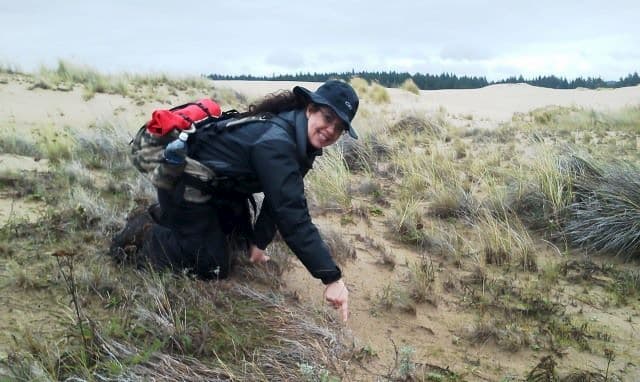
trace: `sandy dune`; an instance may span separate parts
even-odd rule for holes
[[[422,90],[419,96],[400,89],[388,89],[392,100],[393,107],[403,109],[418,109],[435,110],[442,106],[450,113],[467,115],[499,121],[509,120],[515,112],[527,112],[534,109],[550,105],[567,106],[575,106],[600,110],[615,109],[628,105],[640,105],[640,86],[612,89],[595,90],[585,89],[576,89],[564,90],[541,88],[523,84],[503,84],[477,89],[453,90]],[[318,87],[320,83],[270,82],[236,81],[213,81],[216,86],[231,88],[252,98],[259,97],[264,94],[282,89],[290,89],[298,85],[314,90]]]
[[[640,86],[616,89],[596,90],[581,89],[567,90],[546,89],[523,84],[493,85],[479,89],[422,91],[417,95],[398,89],[388,89],[392,102],[387,105],[369,105],[370,107],[400,112],[407,111],[435,111],[442,107],[453,115],[472,116],[477,120],[489,120],[495,122],[509,120],[514,112],[525,112],[548,105],[575,106],[600,110],[614,109],[629,105],[640,105]],[[59,126],[83,127],[105,121],[135,129],[146,119],[153,109],[166,106],[156,102],[135,105],[128,99],[119,95],[98,94],[88,101],[82,100],[82,91],[79,87],[69,92],[36,89],[29,90],[30,85],[27,81],[13,82],[0,85],[0,121],[5,121],[1,129],[13,126],[19,129],[29,129],[44,124]],[[230,88],[244,94],[251,100],[282,89],[291,89],[298,84],[314,91],[321,83],[307,82],[253,81],[212,81],[213,86]],[[202,94],[195,97],[203,97],[209,94]]]
[[[351,295],[351,318],[345,330],[376,355],[370,367],[378,373],[386,373],[397,358],[397,348],[408,344],[416,348],[416,359],[454,368],[465,373],[467,380],[500,380],[497,376],[510,375],[524,376],[537,362],[542,353],[524,346],[518,353],[504,352],[490,342],[470,346],[460,338],[476,320],[476,312],[470,311],[458,301],[459,295],[442,293],[433,302],[417,304],[413,313],[401,312],[376,307],[381,294],[391,290],[393,284],[406,283],[409,267],[416,258],[416,251],[384,234],[390,230],[383,215],[344,228],[345,236],[358,251],[358,256],[343,266]],[[640,107],[640,86],[606,90],[553,90],[518,84],[489,86],[483,89],[422,91],[417,95],[398,89],[387,89],[392,99],[389,104],[377,105],[364,100],[358,128],[364,125],[384,125],[395,113],[412,112],[437,112],[444,108],[449,119],[467,126],[491,128],[519,113],[551,105],[590,108],[603,111],[631,105]],[[80,86],[69,92],[37,89],[29,91],[30,83],[24,80],[13,80],[0,84],[0,133],[29,135],[29,131],[44,126],[86,128],[104,121],[132,132],[157,108],[169,106],[155,101],[136,105],[134,100],[118,95],[98,94],[87,102],[82,98],[83,92]],[[585,304],[579,309],[582,315],[590,319],[589,324],[607,323],[620,343],[616,371],[626,368],[625,374],[636,381],[640,372],[636,364],[627,363],[629,359],[637,359],[637,332],[630,322],[636,322],[637,310],[627,312],[623,309],[611,311]],[[15,301],[24,296],[25,302],[16,303],[22,310],[14,308],[3,302],[5,310],[1,311],[0,342],[0,360],[8,356],[2,340],[7,337],[19,314],[21,322],[35,322],[27,314],[48,312],[39,304],[30,304],[39,296],[30,290],[14,288]],[[16,197],[11,189],[0,194],[0,227],[8,222],[35,221],[46,207],[45,202]],[[283,279],[291,295],[320,311],[325,306],[318,281],[312,279],[302,265],[296,263]],[[252,100],[281,89],[291,89],[298,84],[314,91],[320,83],[224,81],[212,81],[213,86],[234,89]],[[0,153],[0,170],[8,180],[27,172],[47,171],[47,161]],[[569,349],[563,363],[580,369],[609,368],[602,356]],[[397,268],[380,267],[380,254],[365,243],[368,238],[375,238],[394,252]],[[339,216],[330,214],[313,218],[323,229],[349,224]],[[452,268],[435,256],[437,272],[442,272],[442,281]],[[586,295],[583,285],[577,284],[570,291],[572,297]],[[203,97],[211,94],[188,95],[184,93],[166,101],[173,103],[186,97]],[[362,375],[351,380],[372,380],[373,374]],[[481,290],[484,296],[484,278]],[[547,258],[557,255],[553,251]]]

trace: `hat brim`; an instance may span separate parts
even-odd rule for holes
[[[343,122],[347,127],[347,131],[350,137],[354,139],[358,139],[358,135],[354,128],[351,124],[347,115],[341,111],[332,106],[330,102],[325,98],[303,87],[299,86],[295,86],[293,89],[294,94],[314,103],[330,107]]]

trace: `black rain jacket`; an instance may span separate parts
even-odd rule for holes
[[[341,272],[331,257],[328,247],[321,238],[318,230],[312,222],[304,193],[303,178],[312,167],[315,157],[322,154],[322,150],[315,149],[308,143],[307,120],[304,110],[293,110],[278,114],[280,124],[269,120],[252,122],[221,132],[206,130],[195,134],[195,148],[188,155],[210,168],[220,177],[229,178],[231,182],[224,182],[226,191],[248,196],[254,193],[264,192],[264,200],[254,228],[252,240],[257,247],[264,250],[274,237],[277,227],[286,243],[313,276],[320,279],[326,284],[338,280],[341,276]],[[282,120],[286,121],[286,128]]]

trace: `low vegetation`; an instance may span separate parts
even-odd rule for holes
[[[147,183],[138,181],[138,174],[126,162],[126,142],[108,125],[87,136],[72,131],[73,142],[55,143],[66,149],[62,156],[59,149],[42,150],[42,154],[51,162],[50,172],[23,174],[24,178],[16,178],[7,173],[2,175],[2,189],[42,199],[47,208],[41,219],[33,223],[18,220],[10,221],[0,229],[0,237],[4,249],[0,252],[3,280],[0,288],[15,296],[42,291],[69,302],[61,305],[45,304],[39,314],[47,323],[46,327],[3,326],[3,341],[7,340],[9,354],[0,367],[0,375],[9,380],[212,380],[300,380],[309,368],[319,375],[331,376],[337,373],[336,365],[346,354],[328,316],[312,314],[290,302],[280,293],[273,273],[263,279],[272,290],[264,293],[249,287],[241,279],[255,274],[244,272],[241,265],[237,272],[240,278],[234,282],[206,283],[184,275],[129,269],[125,266],[115,266],[105,254],[110,236],[121,227],[127,211],[142,201],[153,199],[153,190]],[[337,239],[332,241],[340,253],[344,253],[345,243]],[[279,246],[275,245],[270,250],[276,261],[280,261]],[[12,330],[12,337],[7,337],[4,330]],[[114,186],[110,179],[118,180],[120,186]]]
[[[60,91],[70,91],[79,85],[83,90],[83,99],[88,100],[100,93],[119,95],[132,98],[138,103],[143,103],[147,98],[156,99],[163,94],[166,98],[179,92],[199,90],[211,91],[211,86],[204,78],[190,77],[179,78],[166,75],[167,74],[149,75],[122,74],[114,75],[105,75],[92,68],[73,64],[66,61],[60,60],[56,68],[41,67],[38,73],[34,75],[32,88],[50,89]]]
[[[356,77],[350,79],[349,83],[352,85],[360,97],[365,100],[368,100],[376,104],[384,104],[390,102],[390,97],[385,87],[381,86],[380,84],[375,82],[371,83],[363,79]]]
[[[411,78],[407,78],[400,86],[400,88],[409,92],[417,95],[420,94],[420,90],[413,80]]]
[[[42,127],[32,136],[17,135],[14,128],[1,129],[0,148],[4,153],[35,157],[48,163],[48,172],[0,172],[0,192],[4,198],[37,202],[43,208],[39,220],[12,218],[0,228],[0,266],[3,318],[14,310],[29,311],[29,323],[2,320],[0,380],[288,380],[315,381],[356,380],[409,381],[522,380],[540,381],[619,380],[636,376],[634,343],[621,328],[636,324],[640,305],[640,273],[638,269],[639,172],[634,128],[640,121],[637,107],[606,113],[570,108],[548,108],[521,115],[494,129],[465,130],[450,125],[447,110],[390,117],[369,114],[376,124],[357,141],[346,141],[325,151],[307,177],[306,190],[314,217],[326,224],[321,233],[345,272],[367,271],[358,285],[349,285],[358,302],[354,321],[366,316],[374,329],[384,320],[389,348],[361,344],[338,326],[331,312],[311,307],[286,288],[284,274],[296,268],[287,247],[278,240],[268,250],[274,261],[266,267],[251,266],[239,253],[232,280],[205,283],[192,277],[118,265],[104,255],[111,235],[121,227],[128,211],[155,198],[153,188],[126,160],[128,138],[109,122],[87,129]],[[134,97],[136,85],[163,88],[200,85],[128,78],[126,94],[119,93],[117,82],[62,63],[57,70],[40,74],[52,89],[78,85]],[[376,85],[355,77],[350,83],[374,103]],[[519,366],[495,362],[515,353],[531,362]],[[246,99],[227,93],[229,103],[246,103]],[[25,305],[36,298],[38,309]],[[589,368],[577,360],[589,359]]]

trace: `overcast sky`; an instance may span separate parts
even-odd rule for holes
[[[402,71],[438,74],[444,72],[466,75],[486,76],[490,80],[522,74],[526,77],[553,74],[570,78],[596,76],[612,80],[640,70],[640,1],[600,0],[564,1],[560,0],[512,1],[466,0],[432,1],[379,0],[359,1],[340,0],[316,1],[295,0],[283,1],[255,0],[182,1],[100,0],[0,0],[0,63],[16,65],[24,71],[34,71],[41,65],[54,66],[58,59],[66,59],[79,64],[86,64],[105,72],[165,72],[177,74],[195,74],[210,73],[266,75],[288,73],[363,70]]]

